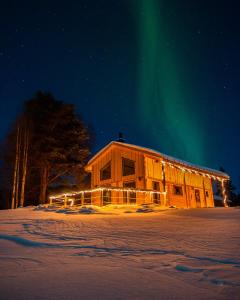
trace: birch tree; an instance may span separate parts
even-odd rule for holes
[[[19,149],[20,131],[20,127],[18,124],[17,128],[16,143],[15,164],[14,165],[13,186],[12,187],[12,193],[11,208],[13,209],[16,207],[18,191],[17,192],[18,188],[19,173],[18,175],[19,169]]]
[[[20,205],[20,206],[24,206],[25,196],[26,180],[27,176],[28,160],[29,139],[30,134],[27,125],[28,125],[27,120],[25,120],[24,129],[22,135],[22,140],[23,148],[22,146],[23,151],[22,156],[22,169],[21,186]]]
[[[16,132],[16,142],[15,161],[13,175],[12,195],[11,202],[11,209],[16,208],[24,205],[25,191],[28,162],[29,135],[29,129],[27,126],[27,119],[23,117],[18,120]]]

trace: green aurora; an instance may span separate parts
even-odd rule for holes
[[[181,87],[180,83],[187,78],[181,78],[181,69],[180,64],[175,63],[177,59],[182,60],[178,53],[172,53],[177,51],[177,46],[174,50],[167,46],[167,42],[170,38],[167,33],[169,26],[166,21],[164,23],[164,11],[162,10],[160,1],[154,0],[140,0],[135,2],[135,15],[137,11],[138,40],[139,46],[138,92],[137,96],[138,102],[137,104],[139,117],[144,121],[140,122],[143,130],[149,132],[149,137],[156,148],[166,151],[173,155],[177,155],[181,158],[200,164],[205,164],[204,153],[204,141],[203,134],[199,117],[196,111],[192,109],[192,104],[190,105],[189,101],[195,101],[189,95],[191,91],[185,92]]]

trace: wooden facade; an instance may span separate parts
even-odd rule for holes
[[[182,208],[194,207],[213,207],[214,205],[212,184],[212,180],[218,180],[222,181],[224,187],[224,181],[229,180],[229,176],[227,174],[211,169],[195,166],[189,163],[173,158],[150,149],[120,142],[111,142],[94,156],[86,166],[86,170],[91,173],[91,188],[93,192],[91,194],[91,203],[96,205],[113,204],[132,204],[155,203],[166,206],[174,206]],[[224,196],[226,201],[226,194]]]

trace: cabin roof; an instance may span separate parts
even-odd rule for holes
[[[228,179],[230,178],[229,175],[223,172],[213,169],[197,165],[197,164],[190,163],[185,161],[162,153],[152,149],[132,144],[125,143],[116,141],[112,141],[103,148],[92,157],[89,161],[86,167],[90,166],[96,159],[108,149],[113,146],[119,146],[138,151],[161,158],[166,161],[175,164],[194,170],[197,170],[206,173],[211,173],[212,175]]]

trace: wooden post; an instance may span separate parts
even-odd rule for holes
[[[84,196],[84,192],[83,190],[82,197],[82,207],[84,204],[84,199],[85,201]]]
[[[164,206],[166,206],[166,190],[163,195],[164,195]]]
[[[165,171],[165,164],[166,163],[162,162],[162,175],[163,189],[164,193],[166,190],[166,186]]]
[[[184,183],[184,191],[186,199],[187,208],[189,208],[190,207],[188,199],[187,190],[185,176],[185,171],[183,171],[184,173],[184,179],[183,177]]]
[[[64,206],[66,209],[67,205],[67,197],[68,196],[64,195]]]
[[[204,197],[205,207],[208,207],[206,197],[205,185],[204,180],[204,176],[203,179],[203,187]]]
[[[167,204],[167,200],[166,195],[167,197],[166,193],[167,194],[166,188],[166,184],[165,169],[165,163],[166,162],[162,161],[162,181],[163,185],[164,199],[164,206],[168,205]]]

